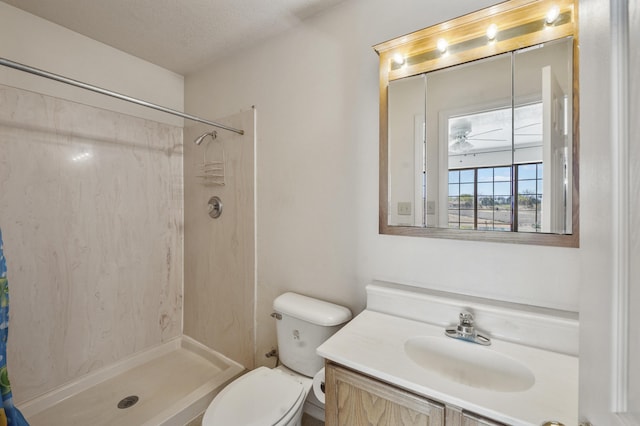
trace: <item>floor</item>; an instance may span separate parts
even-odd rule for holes
[[[302,426],[324,426],[324,422],[314,418],[305,413],[303,416],[302,421]]]

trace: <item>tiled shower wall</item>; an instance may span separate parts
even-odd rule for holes
[[[184,129],[185,229],[185,270],[184,333],[250,369],[254,367],[254,319],[256,262],[255,247],[255,109],[251,108],[219,121],[223,124],[245,130],[244,136],[227,131],[218,130],[215,142],[208,137],[199,147],[192,143],[197,136],[213,129],[204,125],[189,126]],[[224,160],[224,186],[200,177],[203,163]],[[218,196],[223,202],[223,213],[217,220],[209,217],[207,207],[211,196]],[[199,112],[204,116],[211,116],[204,110]]]
[[[15,400],[20,403],[141,350],[178,336],[181,332],[183,259],[182,168],[182,128],[175,127],[0,85],[0,224],[3,234],[11,298],[8,364]]]

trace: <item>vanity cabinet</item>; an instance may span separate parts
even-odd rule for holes
[[[326,426],[384,426],[388,425],[417,426],[505,426],[502,424],[465,411],[457,407],[448,406],[444,404],[412,393],[335,364],[328,361],[325,370],[325,389],[326,395],[325,408]]]
[[[445,406],[435,402],[389,385],[347,369],[328,363],[325,369],[325,389],[326,393],[325,408],[325,426],[388,425],[421,426],[444,426]]]

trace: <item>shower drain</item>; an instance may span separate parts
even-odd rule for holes
[[[130,407],[134,405],[138,402],[139,398],[138,396],[132,395],[133,396],[128,396],[124,398],[120,401],[119,402],[117,406],[120,409],[125,409]]]

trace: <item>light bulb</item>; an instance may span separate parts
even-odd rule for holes
[[[498,28],[496,24],[491,24],[487,29],[486,34],[487,38],[491,41],[493,41],[496,37],[498,30]]]
[[[437,44],[437,48],[441,53],[445,53],[447,49],[448,45],[447,41],[446,40],[441,38],[442,39],[438,39]]]
[[[551,24],[556,21],[556,20],[559,16],[560,11],[558,7],[559,6],[553,6],[547,13],[545,20],[546,24]]]
[[[399,53],[397,53],[393,55],[393,60],[396,64],[400,65],[404,64],[405,60],[403,56]]]

